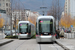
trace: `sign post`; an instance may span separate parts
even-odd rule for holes
[[[71,25],[71,32],[73,28],[73,25]],[[72,37],[72,32],[71,34],[71,39]]]

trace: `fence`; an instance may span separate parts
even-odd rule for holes
[[[75,32],[71,33],[64,33],[64,37],[67,38],[75,38]]]

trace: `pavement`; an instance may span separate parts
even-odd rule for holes
[[[8,43],[14,41],[11,39],[5,39],[6,35],[0,31],[0,46],[2,46]]]
[[[12,39],[0,39],[0,46],[1,46],[13,41]]]
[[[56,42],[62,47],[66,50],[75,50],[75,39],[56,39]]]
[[[5,38],[7,36],[5,34],[0,31],[0,40]]]
[[[0,47],[0,50],[65,50],[63,48],[55,43],[54,44],[52,43],[42,43],[38,44],[36,41],[36,39],[19,39],[21,40],[17,39],[13,39],[14,41]]]
[[[66,39],[68,38],[62,39],[63,38],[59,39],[56,39],[56,43],[62,47],[63,48],[65,49],[63,50],[75,50],[75,39]],[[10,42],[15,41],[12,39],[0,39],[0,46],[2,46]],[[16,40],[17,40],[17,39],[16,38]]]
[[[56,43],[62,47],[63,48],[65,49],[63,50],[75,50],[75,39],[56,39]],[[1,46],[13,41],[13,39],[1,39],[0,42],[0,46]]]

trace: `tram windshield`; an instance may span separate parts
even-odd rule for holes
[[[27,32],[28,28],[28,24],[26,23],[21,23],[23,24],[19,24],[19,32],[25,32],[23,33]]]
[[[49,20],[51,19],[47,20],[49,19],[45,20],[47,19],[43,20],[39,20],[39,32],[42,33],[47,32],[48,33],[52,33],[53,31],[53,20]]]

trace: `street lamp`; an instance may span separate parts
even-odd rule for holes
[[[30,9],[25,9],[25,13],[27,17],[27,22],[28,20],[28,18]],[[27,13],[27,11],[28,11],[28,12]]]
[[[58,1],[58,30],[59,28],[59,0]]]

